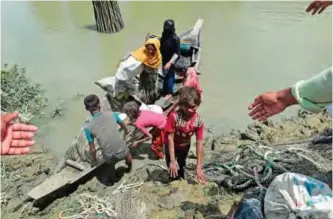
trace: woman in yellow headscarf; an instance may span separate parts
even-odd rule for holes
[[[124,59],[119,65],[116,74],[116,79],[114,89],[114,96],[122,97],[123,95],[118,94],[125,94],[126,97],[129,94],[134,94],[138,90],[146,90],[148,85],[149,95],[156,94],[155,84],[158,70],[162,68],[162,57],[160,51],[160,43],[159,39],[155,38],[149,38],[145,43],[145,45],[137,49]],[[137,81],[134,77],[140,74],[140,86]],[[146,91],[143,93],[147,93]]]
[[[159,69],[157,68],[161,67],[162,61],[162,57],[160,51],[160,41],[156,38],[151,38],[146,41],[145,45],[141,47],[136,50],[131,54],[136,60],[141,62],[145,65],[149,67],[155,69]]]

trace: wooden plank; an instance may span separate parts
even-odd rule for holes
[[[28,194],[28,196],[35,200],[38,200],[49,195],[50,194],[54,192],[62,189],[66,186],[73,184],[77,182],[81,179],[86,176],[104,163],[104,160],[100,161],[96,166],[92,167],[91,166],[87,167],[82,171],[78,170],[77,169],[70,166],[67,166],[57,173],[48,178],[41,184],[32,189]],[[80,163],[74,162],[81,166],[85,166],[81,163]]]
[[[74,177],[70,180],[70,184],[72,184],[78,181],[89,174],[90,173],[100,166],[106,162],[103,161],[101,162],[95,166],[94,167],[90,167],[79,173],[73,176]]]
[[[59,172],[46,179],[44,182],[33,189],[28,193],[28,196],[36,200],[40,199],[55,191],[60,189],[69,184],[73,177],[74,176],[81,172],[74,168],[67,166]]]
[[[85,166],[75,161],[68,159],[67,161],[66,159],[66,164],[81,171],[85,170],[86,168]]]

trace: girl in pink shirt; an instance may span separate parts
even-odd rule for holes
[[[199,93],[202,100],[202,90],[200,86],[197,73],[194,67],[187,67],[183,60],[181,59],[179,59],[175,64],[174,68],[178,75],[183,77],[183,86],[186,87],[194,87]]]
[[[163,158],[164,133],[164,129],[167,123],[167,116],[173,109],[172,107],[166,111],[161,114],[161,113],[154,112],[150,110],[140,110],[140,105],[135,101],[130,101],[124,105],[123,110],[127,115],[131,121],[135,123],[136,128],[142,132],[146,137],[134,142],[132,147],[137,147],[139,144],[151,139],[152,139],[152,144],[151,149],[155,154],[157,158]],[[152,134],[146,128],[154,127]]]

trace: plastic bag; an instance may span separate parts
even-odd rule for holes
[[[328,185],[313,178],[301,174],[289,173],[284,173],[275,178],[267,190],[264,203],[264,210],[267,218],[280,219],[325,219],[332,218],[331,208],[332,204],[332,192]]]
[[[233,215],[233,219],[262,219],[264,218],[263,211],[263,202],[266,190],[265,188],[254,188],[256,189],[251,189],[246,192],[243,197],[237,209]]]

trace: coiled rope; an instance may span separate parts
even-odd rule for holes
[[[243,190],[253,185],[263,188],[264,184],[268,184],[273,178],[273,173],[281,173],[291,171],[296,164],[304,163],[306,161],[317,169],[322,169],[322,166],[306,155],[307,151],[300,148],[290,148],[279,151],[267,146],[259,146],[255,148],[253,146],[247,145],[228,162],[217,162],[203,165],[203,169],[207,176],[208,181],[209,180],[228,187],[233,190]]]

